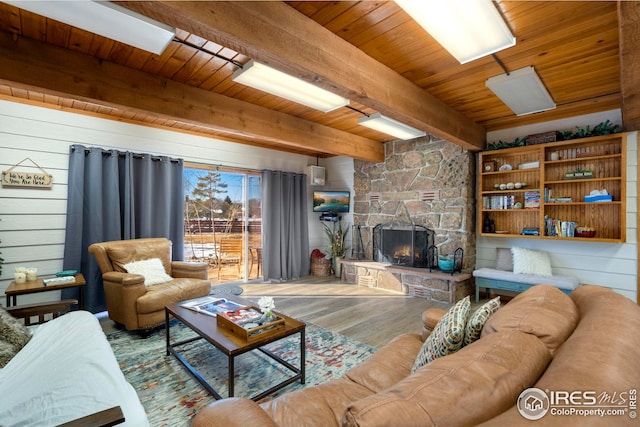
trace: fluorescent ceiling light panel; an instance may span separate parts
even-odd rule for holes
[[[77,0],[73,1],[4,1],[7,3],[17,7],[67,24],[143,50],[160,55],[173,38],[175,34],[175,29],[167,25],[115,4],[106,1]]]
[[[556,105],[542,82],[536,73],[534,68],[530,66],[514,71],[509,74],[504,74],[489,78],[486,82],[486,86],[490,89],[518,116],[544,111],[556,108]]]
[[[417,129],[398,121],[385,116],[379,113],[375,113],[368,116],[359,118],[358,120],[358,124],[365,126],[378,131],[395,137],[399,139],[406,140],[415,138],[425,136],[426,132]]]
[[[243,68],[236,71],[232,77],[233,81],[255,88],[326,113],[349,104],[349,99],[343,97],[335,94],[311,84],[303,80],[292,76],[260,63],[250,60]]]
[[[516,41],[509,28],[491,0],[394,0],[403,9],[462,64],[469,62],[515,45]]]

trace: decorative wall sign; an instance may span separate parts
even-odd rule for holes
[[[42,168],[30,158],[26,158],[7,170],[2,172],[2,186],[24,187],[51,188],[52,184],[52,175]],[[26,161],[27,160],[33,163],[36,167],[42,171],[42,173],[38,173],[21,171],[14,171],[14,169]]]

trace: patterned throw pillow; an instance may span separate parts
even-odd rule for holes
[[[11,359],[16,354],[27,344],[31,337],[30,331],[19,321],[12,316],[4,309],[0,307],[0,340],[3,344],[0,347],[0,368],[4,367]]]
[[[483,327],[488,318],[500,308],[500,297],[497,297],[485,303],[470,315],[466,325],[465,330],[463,346],[465,346],[473,342],[479,338]]]
[[[465,327],[469,313],[470,307],[470,297],[467,296],[456,303],[440,320],[432,332],[425,341],[415,361],[412,370],[412,374],[421,367],[440,357],[453,353],[462,347]]]

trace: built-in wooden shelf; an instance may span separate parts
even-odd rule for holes
[[[490,151],[480,153],[478,212],[478,233],[483,236],[573,240],[589,242],[624,242],[626,237],[626,134],[609,135]],[[551,218],[557,221],[575,223],[579,227],[590,227],[596,230],[596,235],[592,238],[553,236],[547,224]],[[591,191],[605,189],[612,197],[612,202],[586,202],[585,198]],[[566,174],[577,170],[591,171],[592,175],[584,178],[567,179]],[[495,230],[504,232],[500,234],[483,231],[483,222],[487,216],[494,222]],[[539,192],[539,207],[532,207],[524,200],[532,192]],[[541,232],[539,236],[522,235],[522,229],[537,229]],[[500,189],[499,184],[527,184],[521,188]],[[493,165],[493,170],[485,170],[485,164]],[[556,201],[560,197],[571,201]]]

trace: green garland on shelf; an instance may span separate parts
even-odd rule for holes
[[[522,138],[518,137],[512,142],[507,142],[499,140],[499,142],[489,143],[487,147],[487,151],[502,149],[508,148],[519,147],[524,146],[526,142],[526,137]]]
[[[585,129],[576,125],[576,131],[570,130],[557,132],[557,141],[577,139],[596,136],[608,135],[618,133],[622,130],[619,125],[615,125],[608,120],[607,120],[592,128],[588,124]],[[501,141],[489,143],[485,151],[489,151],[501,149],[525,146],[527,137],[517,137],[514,141],[510,142]]]
[[[577,131],[575,132],[571,131],[571,130],[559,132],[561,140],[567,140],[583,138],[595,136],[609,135],[612,134],[619,133],[621,130],[620,126],[612,124],[609,120],[596,125],[592,130],[588,124],[585,128],[581,128],[576,126]]]

